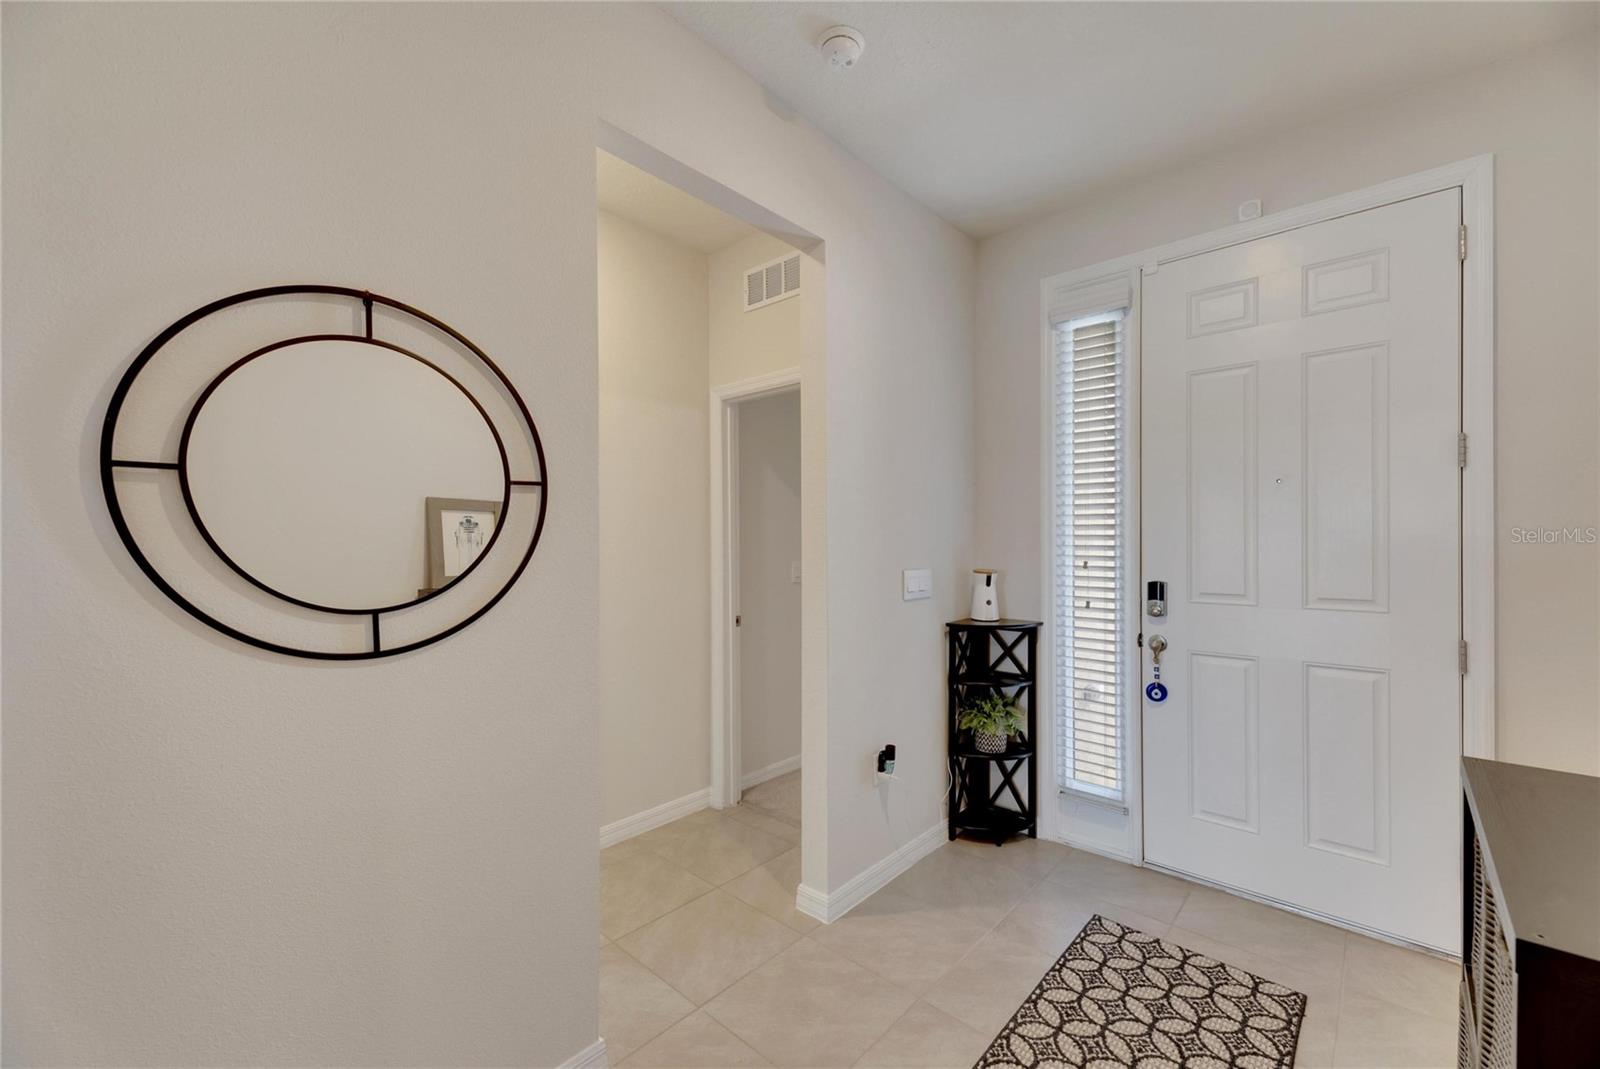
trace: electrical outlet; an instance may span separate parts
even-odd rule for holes
[[[888,744],[878,752],[876,759],[876,782],[881,783],[895,778],[896,762],[896,748],[894,744]]]

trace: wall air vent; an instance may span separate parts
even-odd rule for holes
[[[799,253],[793,253],[747,271],[744,278],[744,308],[747,312],[795,295],[799,292],[801,278]]]

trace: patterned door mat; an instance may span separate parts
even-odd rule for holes
[[[1305,994],[1095,914],[991,1044],[974,1069],[1056,1066],[1136,1066],[1140,1069],[1204,1067],[1254,1069],[1291,1068],[1308,1001]]]

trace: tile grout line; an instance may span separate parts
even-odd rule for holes
[[[665,912],[642,923],[616,936],[607,936],[602,930],[601,935],[613,944],[618,944],[620,940],[638,932],[647,927],[696,902],[710,894],[722,888],[714,885],[708,887],[705,891],[697,893],[694,897]]]
[[[646,851],[656,858],[672,865],[701,881],[710,884],[713,889],[718,889],[779,857],[799,847],[799,843],[791,844],[786,844],[786,848],[765,861],[758,862],[749,868],[741,871],[721,882],[715,883],[710,879],[691,869],[647,843],[636,841],[644,836],[640,836],[633,840],[625,840],[625,842],[637,842],[638,847]],[[689,816],[661,827],[669,827],[684,820],[691,819],[699,814],[693,814]],[[743,825],[751,830],[760,832],[760,830],[747,825]],[[611,849],[617,846],[624,845],[619,843],[605,849]],[[769,834],[769,838],[778,839],[778,837]],[[728,819],[737,820],[737,818],[729,817]]]
[[[704,1002],[697,1002],[693,996],[679,989],[666,978],[657,973],[644,962],[629,952],[626,948],[622,947],[617,941],[613,940],[612,945],[617,947],[623,953],[638,964],[653,976],[689,1002],[695,1008],[692,1012],[704,1009],[719,996],[736,984],[760,969],[764,967],[777,957],[793,947],[800,941],[809,937],[802,933],[795,933],[798,937],[796,940],[787,944],[751,968],[734,979],[707,998]],[[691,903],[685,903],[685,905],[681,906],[667,914],[663,914],[662,918],[656,918],[659,920],[684,908]],[[713,891],[721,889],[714,887]],[[793,932],[792,928],[787,930]],[[767,916],[763,913],[762,916]],[[753,909],[755,907],[748,907]],[[705,897],[704,895],[699,897]]]
[[[1347,931],[1343,944],[1343,955],[1340,966],[1338,1003],[1334,1009],[1334,1031],[1332,1049],[1329,1053],[1330,1061],[1337,1066],[1339,1059],[1340,1034],[1343,1030],[1343,1004],[1349,969],[1349,945],[1350,935]]]
[[[892,989],[911,996],[913,1001],[906,1011],[889,1024],[883,1032],[873,1037],[861,1054],[851,1065],[858,1064],[868,1051],[892,1029],[894,1025],[921,1000],[920,996],[908,991],[872,970],[848,958],[829,947],[811,938],[810,934],[800,934],[798,939],[730,984],[719,995],[766,966],[778,957],[803,943],[809,943],[818,950],[838,957],[871,973]],[[734,1028],[732,1024],[717,1017],[709,1006],[715,997],[696,1009],[706,1011],[708,1016],[770,1063],[775,1064],[761,1049]]]
[[[612,945],[626,957],[688,1002],[693,1007],[689,1012],[665,1025],[662,1029],[641,1042],[620,1059],[619,1063],[625,1061],[649,1044],[702,1008],[700,1005],[695,1004],[693,999],[678,989],[613,940]]]
[[[897,990],[909,995],[913,998],[913,1007],[919,1002],[926,1002],[926,992],[920,992],[904,987],[897,981],[881,972],[871,962],[861,962],[830,947],[825,943],[812,939],[816,945],[842,957],[871,973],[881,981],[892,989]],[[994,924],[986,928],[973,942],[971,946],[956,959],[942,972],[928,984],[927,990],[931,991],[943,978],[951,972],[969,956],[974,949],[997,930],[1002,923],[1021,905],[1020,897],[1018,903],[1007,909]],[[904,891],[899,892],[905,895],[917,903],[930,909],[940,908],[931,903],[926,902],[917,896]],[[1024,896],[1044,882],[1045,877],[1041,876],[1028,886]],[[880,891],[891,889],[896,881],[889,881]],[[934,853],[946,848],[949,844],[942,844]],[[811,939],[813,933],[804,933],[803,938]],[[873,1040],[875,1044],[883,1036],[879,1036]],[[1010,870],[1022,876],[1015,868]],[[940,1009],[929,1002],[934,1009]]]
[[[798,932],[786,925],[784,927],[798,936],[797,940],[786,945],[717,991],[703,1002],[698,1002],[689,994],[680,990],[666,978],[656,972],[621,945],[620,940],[668,917],[684,909],[711,894],[722,890],[730,883],[767,864],[769,862],[761,862],[730,877],[721,883],[713,883],[671,858],[658,853],[647,844],[641,843],[640,847],[665,862],[708,884],[708,889],[674,908],[616,937],[607,937],[610,945],[615,947],[651,975],[687,1001],[694,1007],[690,1013],[674,1021],[642,1043],[625,1057],[630,1057],[640,1049],[695,1012],[705,1009],[714,999],[743,979],[771,962],[775,958],[793,946],[801,939],[807,938],[806,934]],[[729,892],[724,892],[737,902],[753,910],[762,916],[781,924],[781,922],[750,905]],[[795,849],[793,845],[788,849]],[[787,849],[782,853],[788,853]],[[605,933],[599,933],[604,937]]]
[[[667,911],[615,936],[609,936],[602,930],[599,934],[614,944],[626,937],[685,907],[719,889],[722,885],[713,883],[672,859],[658,854],[641,844],[641,848],[647,850],[657,859],[671,865],[699,881],[708,885],[705,891],[697,893],[691,898]]]
[[[713,883],[708,880],[697,872],[692,871],[685,866],[674,859],[668,858],[657,851],[650,847],[650,843],[638,843],[642,849],[647,851],[658,858],[670,865],[676,867],[684,872],[688,872],[688,874],[693,875],[694,879],[701,880],[702,883],[706,883],[710,886],[706,890],[690,899],[685,903],[679,904],[658,917],[654,917],[641,925],[637,925],[637,927],[631,928],[620,935],[612,936],[607,936],[604,930],[600,935],[606,942],[605,946],[613,946],[624,954],[629,959],[652,976],[660,981],[685,999],[695,1008],[689,1012],[692,1013],[697,1010],[701,1010],[710,1004],[710,1000],[714,999],[729,987],[733,986],[733,983],[738,983],[739,979],[744,979],[759,968],[761,968],[780,954],[785,951],[791,946],[794,946],[794,943],[788,944],[777,952],[761,962],[753,968],[740,976],[727,986],[715,994],[704,1002],[697,1002],[691,996],[682,991],[679,991],[666,976],[662,976],[641,960],[637,959],[634,954],[630,954],[626,947],[622,946],[621,941],[631,935],[634,935],[635,931],[641,931],[645,928],[649,927],[660,920],[666,919],[676,912],[681,911],[687,907],[693,906],[694,903],[698,903],[699,899],[706,898],[707,895],[711,895],[717,891],[723,890],[727,885],[735,880],[741,879],[744,875],[748,875],[763,866],[763,864],[767,864],[771,859],[756,864],[745,871],[739,872],[739,874],[733,875],[721,883]],[[738,903],[755,910],[757,912],[765,917],[768,915],[748,903],[732,893],[728,893],[728,896]],[[656,1035],[660,1035],[665,1032],[684,1018],[678,1018],[678,1021],[675,1021],[660,1032],[652,1037],[644,1043],[640,1043],[640,1048],[645,1047],[645,1043],[650,1043],[652,1040],[656,1039]],[[797,845],[790,845],[789,850],[785,850],[775,856],[779,858],[790,850],[794,850]],[[801,931],[797,931],[796,935],[800,936],[801,939],[806,938],[806,934]],[[775,922],[782,923],[779,919],[769,918]],[[791,931],[795,931],[793,927],[789,929],[789,925],[783,925]],[[629,1058],[634,1055],[634,1051],[629,1051]],[[671,824],[662,824],[662,827],[669,827]],[[672,821],[676,825],[679,821]],[[677,818],[681,820],[689,818]],[[600,949],[605,949],[605,947],[600,947]]]
[[[936,978],[932,982],[929,986],[930,992],[946,976],[967,960],[970,955],[990,936],[1013,914],[1020,905],[1023,897],[1028,893],[1036,889],[1048,877],[1040,877],[1037,881],[1029,885],[1023,896],[1019,896],[1018,902],[1006,910],[993,925],[989,927],[954,961]],[[948,842],[937,848],[942,850],[948,848]],[[918,1000],[922,1000],[923,995],[916,995]],[[932,903],[923,903],[933,908]],[[892,886],[894,881],[885,887]],[[874,971],[868,965],[869,971]],[[1016,868],[1010,871],[1017,872]],[[914,895],[910,897],[917,898]]]
[[[912,995],[912,1002],[902,1014],[898,1016],[880,1033],[871,1039],[858,1057],[852,1062],[852,1066],[859,1065],[875,1045],[883,1039],[903,1019],[912,1011],[921,1000],[920,996],[907,992]],[[897,990],[905,991],[897,985],[890,984]]]

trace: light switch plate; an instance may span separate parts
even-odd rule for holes
[[[902,571],[902,600],[906,601],[927,599],[931,597],[932,589],[932,572],[928,569],[915,569]]]
[[[790,582],[794,584],[799,584],[802,580],[802,574],[801,563],[798,561],[791,561]]]

